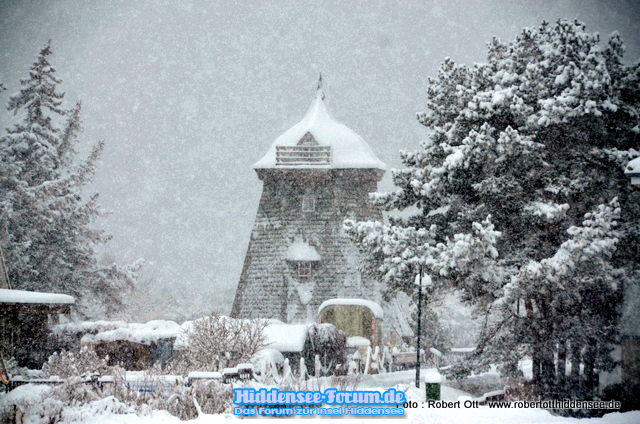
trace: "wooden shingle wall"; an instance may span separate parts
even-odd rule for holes
[[[246,256],[232,311],[232,316],[246,318],[251,317],[274,318],[289,322],[313,320],[319,304],[328,299],[338,297],[354,297],[378,300],[380,291],[373,282],[363,281],[358,270],[360,256],[357,249],[346,236],[342,228],[344,219],[351,218],[359,220],[371,219],[382,220],[381,212],[369,202],[368,193],[377,191],[377,183],[384,172],[376,169],[257,169],[258,175],[263,182],[263,191]],[[296,240],[303,241],[314,247],[321,257],[321,261],[315,264],[312,278],[301,286],[295,271],[295,264],[286,260],[287,249]],[[315,200],[315,212],[302,212],[302,202],[303,196],[313,196]],[[310,300],[305,304],[299,293],[313,292]]]

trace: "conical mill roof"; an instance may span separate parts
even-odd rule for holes
[[[264,157],[253,165],[253,169],[266,169],[333,168],[342,169],[353,168],[361,168],[386,169],[385,164],[379,160],[371,148],[362,137],[349,128],[333,119],[326,108],[322,91],[318,90],[315,98],[303,119],[275,140]],[[321,146],[328,146],[330,151],[330,161],[317,163],[283,163],[277,159],[278,147],[291,150],[298,146],[316,145]]]

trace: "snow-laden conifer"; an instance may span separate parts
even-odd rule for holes
[[[436,287],[457,287],[486,319],[474,364],[500,363],[508,370],[516,370],[518,361],[526,355],[533,356],[535,383],[544,394],[594,387],[596,369],[607,369],[608,353],[618,334],[621,286],[628,284],[637,269],[639,208],[623,170],[629,160],[637,156],[640,115],[640,66],[623,64],[624,47],[617,32],[604,45],[597,34],[586,33],[584,24],[569,19],[525,29],[509,44],[496,39],[489,42],[486,62],[466,67],[446,58],[436,77],[427,79],[426,111],[417,118],[429,131],[429,137],[418,150],[400,152],[404,168],[392,171],[396,192],[372,194],[372,200],[388,210],[415,210],[419,213],[389,220],[391,225],[347,222],[348,230],[368,255],[369,270],[390,282],[397,278],[409,282],[416,256],[425,257]],[[410,283],[391,285],[392,289],[416,290]],[[437,246],[450,246],[455,241],[461,254]],[[553,361],[554,355],[567,360],[557,368]],[[440,257],[448,257],[450,266],[443,268]],[[586,369],[583,375],[577,376],[580,363]],[[482,223],[490,215],[492,228]],[[575,377],[572,383],[564,384],[565,377]],[[465,263],[465,254],[473,259]]]
[[[8,109],[21,119],[0,138],[0,242],[5,254],[10,280],[14,289],[64,293],[77,297],[80,313],[93,316],[114,312],[119,308],[122,296],[133,283],[136,268],[99,264],[93,247],[109,239],[103,232],[92,227],[94,220],[101,215],[96,194],[87,198],[83,197],[83,190],[93,177],[97,161],[104,146],[103,142],[97,143],[84,161],[78,162],[75,157],[79,134],[82,129],[80,102],[72,109],[63,108],[64,93],[58,91],[60,80],[55,76],[56,70],[49,62],[52,47],[47,43],[31,66],[28,78],[21,80],[21,90],[9,98]]]

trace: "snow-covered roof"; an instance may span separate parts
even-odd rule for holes
[[[371,341],[368,339],[364,337],[358,336],[353,336],[351,337],[347,337],[347,347],[369,346],[371,345]]]
[[[281,325],[269,325],[263,330],[266,337],[265,344],[265,348],[272,349],[282,352],[300,352],[303,350],[305,342],[308,336],[309,328],[309,324],[285,324]]]
[[[627,165],[625,169],[625,174],[629,175],[630,174],[639,174],[640,176],[640,157],[639,157],[630,161]]]
[[[319,261],[322,259],[314,247],[303,241],[295,241],[288,249],[286,255],[286,260],[297,261]]]
[[[222,379],[222,374],[219,372],[207,372],[197,371],[193,371],[188,373],[188,378],[189,380],[198,379]]]
[[[62,294],[37,292],[7,289],[0,289],[0,303],[9,304],[75,304],[75,299],[71,296]]]
[[[144,383],[145,385],[154,384],[150,378],[149,373],[145,371],[125,371],[125,378],[126,382],[135,384],[136,388],[139,385],[134,383]],[[173,385],[181,384],[184,380],[184,376],[180,375],[162,374],[164,375],[154,375],[153,379],[166,384]]]
[[[242,364],[238,364],[237,367],[240,370],[252,370],[254,369],[254,365],[251,363],[240,363]]]
[[[99,332],[103,332],[119,328],[128,327],[129,324],[124,321],[109,321],[101,320],[99,321],[91,321],[73,322],[55,325],[52,329],[54,333],[58,334],[63,333],[71,334],[84,333],[90,333],[95,334]]]
[[[295,125],[275,140],[264,157],[253,165],[253,169],[308,168],[371,168],[384,170],[386,167],[384,163],[380,161],[367,143],[357,134],[352,130],[334,120],[328,112],[324,103],[322,91],[318,90],[315,98],[302,121]],[[330,147],[330,163],[320,164],[277,164],[276,158],[277,147],[290,147],[311,144]]]
[[[319,315],[323,309],[327,307],[336,305],[340,306],[345,305],[353,305],[362,306],[370,309],[374,316],[379,319],[383,319],[384,315],[382,308],[375,302],[363,299],[341,299],[331,299],[326,301],[321,304],[318,310]]]
[[[477,349],[474,347],[467,347],[465,348],[452,348],[449,350],[453,353],[472,353]]]
[[[131,323],[126,326],[107,331],[99,332],[95,335],[91,334],[87,334],[81,338],[81,343],[95,343],[121,341],[126,341],[148,345],[161,339],[176,338],[180,332],[181,326],[172,321],[160,320],[153,320],[145,324],[135,323]]]
[[[640,185],[640,156],[630,161],[627,165],[625,169],[625,175],[631,179],[631,184],[636,185]]]

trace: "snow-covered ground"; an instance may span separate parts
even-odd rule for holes
[[[521,409],[499,410],[482,407],[475,409],[446,410],[442,409],[409,409],[403,422],[418,423],[467,424],[471,423],[482,424],[567,424],[571,423],[590,424],[636,424],[640,422],[640,411],[621,413],[616,412],[607,414],[601,418],[581,419],[559,417],[540,409]],[[71,411],[67,415],[70,419],[65,423],[104,424],[180,424],[184,422],[164,411],[156,411],[152,414],[140,416],[133,413],[127,414],[102,414],[96,411],[96,407],[89,404]],[[228,413],[218,415],[202,415],[196,419],[188,422],[196,424],[215,424],[227,419],[238,419],[238,417]],[[324,422],[344,422],[345,418],[321,418],[315,416],[307,418],[288,418],[285,422],[292,423],[298,422],[303,423],[311,419],[320,420]],[[350,423],[365,423],[377,418],[361,418],[347,418]],[[258,417],[258,419],[282,422],[282,418],[268,418]]]
[[[412,370],[371,376],[364,376],[357,390],[374,390],[383,391],[390,387],[406,388],[407,399],[417,403],[417,408],[407,408],[403,422],[452,424],[456,423],[499,424],[566,424],[570,423],[591,424],[631,424],[640,423],[640,411],[622,413],[612,412],[600,418],[580,419],[555,416],[543,409],[497,409],[484,406],[473,408],[430,408],[424,402],[424,389],[419,390],[410,384],[415,374]],[[164,411],[152,411],[139,415],[112,397],[109,397],[80,406],[66,408],[62,413],[61,422],[67,424],[78,423],[91,424],[179,424],[184,422]],[[44,415],[48,405],[46,399],[51,389],[46,386],[24,385],[5,395],[0,395],[0,404],[5,404],[10,399],[30,399],[29,403],[38,405]],[[300,418],[295,417],[287,418],[287,422],[306,422],[310,419],[320,420],[324,422],[342,422],[346,419],[352,423],[368,422],[375,417],[355,417],[327,418],[315,416]],[[242,418],[231,414],[220,414],[214,415],[202,414],[197,419],[189,421],[195,424],[219,423],[224,420]],[[456,401],[461,396],[469,394],[446,386],[442,387],[441,396],[444,401]],[[25,423],[41,423],[43,414],[37,414],[23,417]],[[280,420],[283,418],[271,418],[257,415],[255,419],[270,420]]]
[[[431,409],[419,406],[417,409],[406,409],[405,422],[426,423],[466,424],[470,423],[483,424],[549,424],[553,423],[564,424],[574,423],[589,424],[635,424],[640,423],[640,411],[635,411],[623,413],[615,412],[607,414],[601,418],[580,419],[555,416],[546,410],[538,409],[492,409],[487,406],[482,406],[478,408],[446,409]],[[69,419],[68,423],[103,424],[179,424],[183,422],[177,418],[164,411],[156,411],[148,415],[100,413],[98,409],[106,402],[102,400],[75,409],[66,414]],[[227,419],[236,419],[241,418],[230,414],[219,414],[217,415],[203,415],[189,422],[200,424],[215,424]],[[320,420],[324,422],[344,422],[344,418],[329,418],[314,416],[307,418],[288,418],[286,422],[306,422],[310,419]],[[348,421],[353,423],[368,422],[373,419],[380,419],[372,417],[362,418],[358,417],[354,418],[348,417]],[[447,396],[455,389],[448,390],[443,390],[443,399],[454,400]],[[282,418],[268,418],[257,415],[257,419],[268,420],[282,420]]]
[[[437,411],[431,410],[425,413],[419,411],[409,413],[405,422],[416,423],[455,423],[498,424],[502,423],[517,424],[575,423],[592,424],[635,424],[640,422],[640,412],[618,413],[608,414],[601,418],[585,420],[557,417],[543,410],[513,410],[506,412],[487,411],[482,410],[454,411]],[[96,424],[162,424],[181,423],[181,421],[167,413],[158,412],[157,414],[142,417],[114,415],[106,416],[95,416],[85,423]],[[233,416],[206,415],[190,422],[201,424],[217,423],[226,418],[238,418]],[[339,418],[314,418],[295,418],[287,419],[287,423],[306,422],[310,419],[320,420],[324,422],[345,422]],[[369,422],[374,418],[355,418],[348,421],[354,423]],[[281,418],[267,418],[271,420],[281,422]]]

